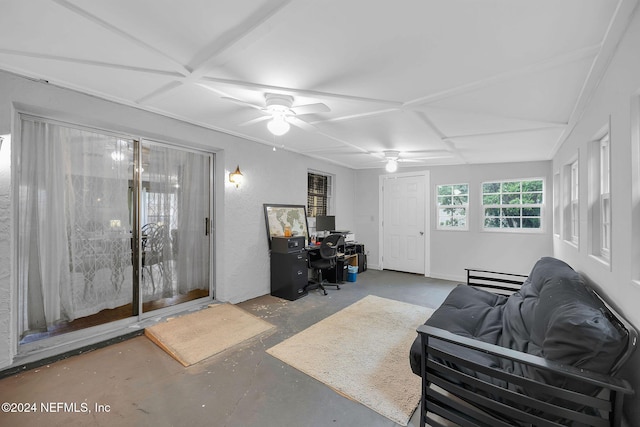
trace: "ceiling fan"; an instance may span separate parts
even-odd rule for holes
[[[447,158],[451,157],[451,153],[438,152],[440,153],[428,152],[401,152],[397,150],[386,150],[381,153],[385,157],[381,161],[386,163],[385,168],[387,172],[392,173],[397,171],[399,163],[409,162],[424,163],[425,160],[429,160],[441,158]],[[414,154],[418,153],[424,153],[427,155],[420,157],[403,157],[400,155]]]
[[[251,125],[263,121],[269,120],[267,127],[271,133],[277,136],[283,135],[289,131],[291,124],[306,130],[315,131],[315,127],[298,117],[302,115],[317,113],[329,112],[330,108],[326,105],[322,103],[317,103],[294,106],[294,98],[289,95],[270,93],[265,93],[265,105],[261,106],[234,98],[228,97],[223,98],[244,106],[248,106],[259,110],[265,114],[264,116],[242,123],[241,126]]]

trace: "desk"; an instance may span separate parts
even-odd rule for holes
[[[331,270],[336,270],[332,273],[330,269],[325,277],[326,277],[330,283],[343,283],[347,280],[348,266],[358,266],[358,254],[345,254],[345,255],[338,257],[336,263],[336,267]],[[325,274],[323,271],[323,275]]]
[[[340,248],[342,255],[338,256],[336,260],[336,266],[329,269],[322,270],[322,276],[328,283],[342,283],[346,282],[348,266],[358,266],[359,254],[355,253],[355,248],[351,249],[350,245],[345,245],[344,247]],[[310,246],[305,249],[308,253],[309,262],[316,257],[319,257],[318,250],[320,245],[315,246]]]

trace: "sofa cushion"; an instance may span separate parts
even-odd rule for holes
[[[501,333],[502,325],[502,307],[506,301],[506,297],[498,295],[465,285],[457,285],[449,294],[443,303],[430,317],[425,324],[447,330],[456,334],[496,344]],[[456,349],[465,352],[465,358],[480,362],[488,366],[499,367],[498,360],[494,357],[477,351]],[[418,336],[411,347],[410,354],[411,368],[415,374],[421,375],[421,366],[420,337]],[[452,350],[451,345],[444,343],[439,343],[435,346],[444,350]]]
[[[503,307],[508,298],[465,285],[458,285],[447,297],[441,306],[431,315],[426,324],[447,330],[458,335],[476,339],[494,344],[498,342],[502,327]]]
[[[609,373],[618,357],[623,353],[626,347],[626,338],[607,317],[605,306],[585,284],[583,278],[567,264],[555,258],[545,257],[538,261],[520,291],[511,296],[504,307],[502,320],[503,332],[498,343],[502,346],[536,355],[564,364],[604,374]]]

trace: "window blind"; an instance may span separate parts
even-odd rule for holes
[[[308,173],[308,212],[307,214],[312,217],[315,217],[319,215],[327,215],[328,195],[328,177],[326,176],[312,173]]]

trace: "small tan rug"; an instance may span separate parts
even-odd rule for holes
[[[207,308],[197,312],[174,318],[145,329],[145,335],[152,341],[185,366],[190,366],[247,340],[272,329],[273,325],[231,304],[226,303],[212,305]]]
[[[398,424],[407,425],[419,402],[421,391],[421,378],[412,373],[409,362],[409,349],[417,335],[416,328],[427,320],[433,310],[415,305],[374,296],[368,296],[271,348],[266,352],[327,385],[346,397],[361,403]]]

